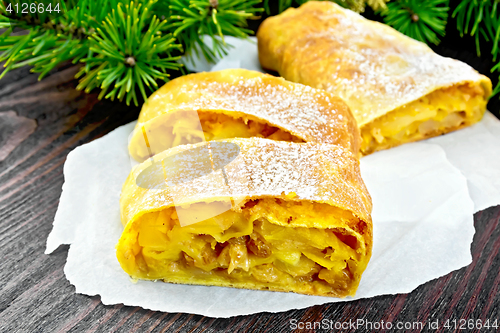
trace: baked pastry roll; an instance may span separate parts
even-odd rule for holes
[[[358,159],[349,150],[337,145],[287,142],[258,138],[243,139],[238,138],[175,147],[154,156],[154,162],[148,160],[135,167],[124,184],[120,201],[122,222],[125,228],[117,245],[117,257],[123,269],[134,279],[161,280],[168,282],[280,291],[339,297],[354,295],[371,255],[372,241],[371,198],[360,176]],[[206,173],[207,161],[198,158],[203,150],[209,150],[208,168],[216,171]]]
[[[263,68],[278,71],[285,79],[325,90],[342,98],[350,107],[358,123],[362,135],[361,152],[365,154],[449,132],[473,124],[481,119],[485,111],[488,98],[493,90],[490,80],[462,62],[435,54],[427,45],[414,40],[383,24],[371,21],[334,3],[310,1],[298,8],[291,8],[279,15],[268,18],[262,23],[257,34],[260,61]]]
[[[345,103],[337,97],[325,92],[269,75],[242,69],[229,69],[216,72],[209,72],[187,75],[170,81],[150,96],[142,108],[137,125],[129,143],[129,152],[134,159],[141,161],[166,149],[182,144],[236,137],[263,137],[275,140],[302,142],[319,142],[337,144],[357,152],[361,138],[355,120]]]

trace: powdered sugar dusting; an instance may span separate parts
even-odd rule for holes
[[[189,110],[219,112],[235,117],[257,118],[269,124],[282,129],[308,142],[318,142],[339,144],[355,152],[358,145],[358,135],[354,119],[348,108],[343,101],[324,91],[299,84],[292,83],[272,76],[242,69],[232,69],[216,72],[192,74],[174,80],[164,86],[152,95],[141,111],[137,128],[161,115],[181,110]]]
[[[241,153],[231,162],[224,167],[225,177],[221,169],[206,175],[175,186],[164,186],[160,188],[145,189],[136,185],[135,180],[152,162],[147,161],[135,168],[124,186],[123,199],[127,203],[122,205],[127,222],[135,214],[134,207],[140,207],[141,211],[156,210],[170,206],[231,199],[236,200],[270,197],[283,198],[293,192],[297,196],[291,200],[304,200],[327,203],[351,211],[365,221],[371,221],[371,199],[360,175],[359,162],[350,151],[337,145],[305,143],[291,143],[258,138],[222,140],[238,145]],[[204,143],[193,145],[185,145],[176,147],[156,155],[154,160],[162,160],[172,155],[198,147]],[[179,162],[177,168],[181,173],[184,168],[192,168],[192,162],[186,159],[186,166]]]

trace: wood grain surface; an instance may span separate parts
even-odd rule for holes
[[[286,332],[293,331],[295,321],[311,325],[315,322],[346,323],[360,319],[374,323],[424,323],[424,329],[386,330],[362,326],[357,330],[348,327],[339,331],[347,332],[436,331],[428,326],[431,322],[439,321],[439,332],[494,332],[496,329],[453,329],[453,319],[459,327],[461,320],[500,321],[500,205],[475,214],[474,221],[476,232],[472,246],[473,264],[425,284],[409,294],[383,296],[351,302],[331,304],[274,314],[267,313],[223,319],[216,319],[186,314],[153,312],[139,308],[120,305],[104,306],[98,297],[90,297],[78,294],[65,278],[63,270],[68,250],[66,245],[50,255],[44,255],[45,244],[57,208],[63,182],[63,164],[68,153],[77,146],[102,136],[119,126],[136,119],[139,109],[115,102],[96,100],[97,93],[85,94],[75,90],[76,82],[73,77],[77,70],[73,65],[58,69],[41,82],[25,68],[13,71],[0,81],[0,116],[0,156],[4,156],[0,163],[0,332],[249,332]],[[12,137],[4,138],[5,126],[18,126]],[[450,330],[442,326],[449,318],[451,326]],[[309,332],[314,329],[298,329],[294,330]],[[318,329],[318,333],[334,329]]]

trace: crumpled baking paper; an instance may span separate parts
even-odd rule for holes
[[[158,311],[191,313],[214,317],[226,317],[263,312],[278,312],[332,302],[346,301],[386,294],[407,293],[424,283],[467,265],[471,262],[470,247],[474,233],[473,212],[500,203],[500,122],[489,112],[479,124],[463,130],[419,143],[410,144],[373,154],[360,160],[362,175],[373,199],[374,248],[372,258],[362,278],[356,297],[341,299],[265,291],[256,291],[217,287],[180,285],[148,281],[133,282],[120,267],[115,255],[115,247],[123,229],[120,219],[119,200],[122,185],[131,170],[131,164],[127,149],[127,139],[134,127],[134,123],[123,126],[101,138],[77,148],[69,154],[64,167],[65,181],[52,232],[48,237],[46,253],[52,253],[60,244],[71,244],[65,269],[66,278],[76,287],[76,292],[88,295],[100,295],[104,304],[124,304]],[[234,40],[232,44],[239,43],[224,60],[212,67],[198,60],[199,70],[215,70],[234,67],[242,67],[261,71],[257,59],[256,45],[246,41]]]
[[[276,312],[331,302],[345,301],[385,294],[407,293],[421,284],[471,263],[470,244],[474,235],[473,220],[473,204],[469,196],[465,177],[449,163],[443,150],[435,144],[416,143],[374,154],[361,160],[362,175],[373,198],[374,244],[372,260],[364,274],[356,298],[339,299],[266,291],[256,291],[217,287],[180,285],[148,281],[133,282],[121,268],[115,256],[115,246],[123,229],[120,219],[119,200],[122,185],[131,169],[127,146],[127,139],[135,124],[131,123],[117,129],[105,136],[75,149],[69,154],[64,167],[65,182],[53,229],[47,241],[46,253],[51,253],[61,244],[71,244],[64,272],[69,281],[76,287],[76,292],[89,295],[100,295],[103,304],[122,304],[169,312],[184,312],[216,317],[228,317],[265,311]]]
[[[458,168],[467,179],[470,194],[475,206],[474,212],[476,212],[500,204],[500,121],[493,115],[487,111],[482,121],[470,127],[429,140],[426,142],[437,144],[445,151],[447,157],[451,164]]]

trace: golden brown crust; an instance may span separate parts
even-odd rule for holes
[[[165,116],[180,111],[206,111],[226,114],[235,118],[241,117],[258,120],[283,130],[307,142],[312,142],[338,144],[354,152],[359,151],[360,137],[356,122],[348,107],[341,99],[321,90],[313,89],[307,86],[286,81],[281,78],[242,69],[231,69],[221,71],[192,74],[175,79],[166,84],[154,93],[143,106],[129,148],[131,155],[135,158],[133,148],[143,142],[142,127],[148,127],[156,121],[168,121]]]
[[[418,99],[436,90],[456,85],[472,84],[483,88],[484,99],[488,98],[491,92],[491,81],[462,62],[437,55],[426,45],[412,39],[381,23],[370,21],[351,11],[342,8],[335,3],[311,1],[298,8],[290,8],[280,15],[266,19],[261,25],[257,34],[260,63],[265,68],[278,71],[287,80],[326,90],[342,98],[348,104],[356,119],[360,128],[395,109]]]

